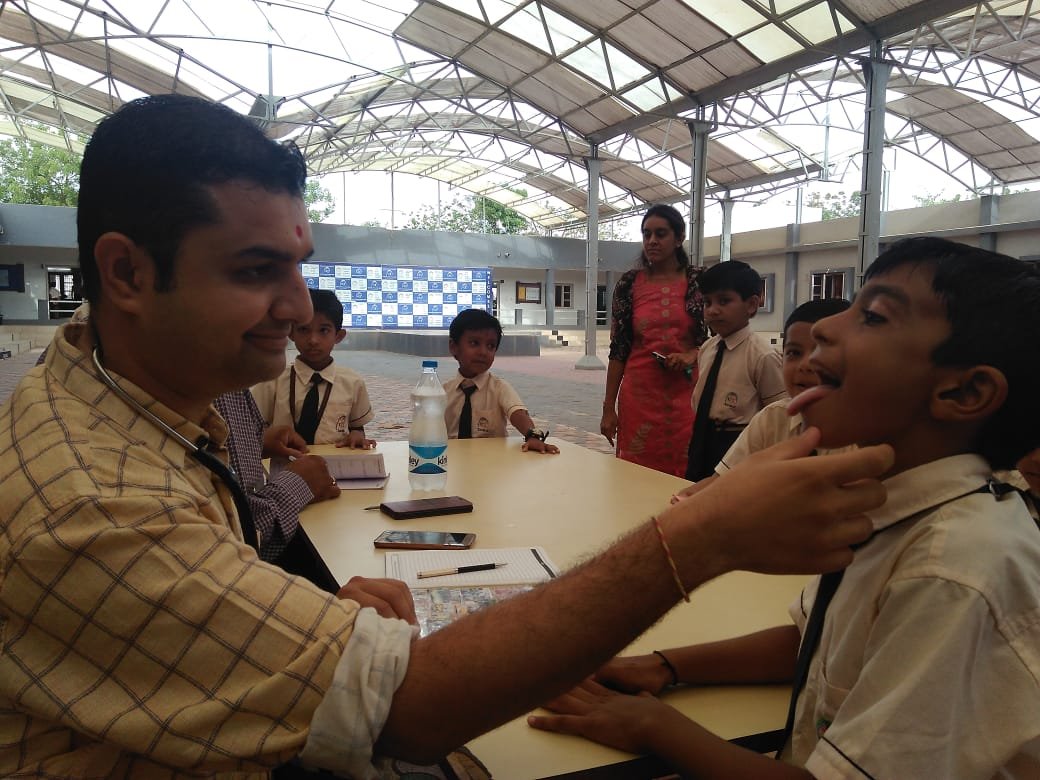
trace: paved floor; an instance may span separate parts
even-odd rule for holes
[[[512,384],[527,405],[537,426],[549,428],[552,436],[604,453],[612,453],[612,448],[598,432],[606,371],[575,370],[574,365],[584,352],[582,347],[544,348],[540,357],[498,357],[493,371]],[[409,393],[419,374],[421,357],[384,352],[336,350],[334,358],[363,375],[377,415],[365,430],[376,440],[399,440],[407,438],[411,412]],[[42,350],[36,349],[0,361],[0,402],[6,400],[23,375],[34,365]],[[455,373],[455,360],[449,358],[440,360],[439,373],[443,381]],[[606,365],[606,347],[598,353]]]

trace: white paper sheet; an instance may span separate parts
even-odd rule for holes
[[[384,569],[387,577],[403,580],[412,588],[436,588],[466,586],[501,585],[536,583],[547,581],[558,574],[558,570],[548,557],[544,549],[539,547],[497,548],[460,550],[387,551]],[[486,563],[507,563],[508,565],[496,569],[418,579],[417,572],[481,564]]]

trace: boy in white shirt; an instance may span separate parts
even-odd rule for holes
[[[582,735],[635,752],[656,752],[688,776],[779,778],[1038,778],[1040,767],[1040,533],[1021,496],[994,485],[992,468],[1011,469],[1040,444],[1040,371],[1032,349],[1040,324],[1040,271],[1021,260],[935,238],[917,238],[896,243],[871,265],[851,310],[816,322],[811,366],[821,381],[795,398],[788,409],[819,429],[821,447],[890,443],[896,458],[885,479],[887,503],[865,514],[875,529],[846,570],[813,581],[790,611],[794,623],[719,642],[664,650],[660,656],[615,659],[596,676],[621,689],[659,691],[668,684],[796,682],[782,763],[726,743],[653,697],[621,695],[591,681],[549,705],[563,715],[529,718],[534,726]]]
[[[459,313],[452,321],[449,330],[449,348],[459,365],[457,376],[443,384],[447,399],[445,418],[449,438],[507,437],[507,423],[511,423],[524,437],[523,450],[559,454],[558,446],[546,443],[548,432],[536,429],[528,411],[516,392],[508,382],[490,373],[502,336],[501,326],[497,318],[481,309],[468,309]]]
[[[279,378],[253,386],[252,392],[267,426],[290,425],[301,435],[307,444],[334,444],[340,447],[368,449],[375,447],[375,441],[365,437],[364,426],[374,415],[363,378],[351,369],[333,362],[332,349],[345,338],[342,304],[332,291],[311,289],[310,293],[314,314],[310,322],[294,324],[291,337],[300,353]]]

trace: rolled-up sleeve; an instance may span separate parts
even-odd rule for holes
[[[381,618],[371,607],[357,613],[353,632],[335,670],[332,683],[314,713],[308,738],[300,757],[305,766],[327,769],[359,780],[379,777],[380,773],[373,760],[373,747],[387,719],[394,694],[404,679],[415,629],[405,621]]]

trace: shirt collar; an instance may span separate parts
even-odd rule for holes
[[[465,377],[458,372],[456,374],[456,382],[457,386],[460,386],[464,383],[471,383],[475,385],[480,389],[484,388],[488,380],[489,372],[485,371],[472,377]]]
[[[109,389],[97,373],[92,361],[91,352],[95,343],[93,335],[87,323],[68,323],[58,328],[46,361],[47,369],[60,379],[70,393],[94,409],[95,413],[104,417],[144,441],[154,441],[168,458],[174,450],[186,451],[180,444]],[[155,399],[129,380],[112,371],[107,371],[119,387],[138,403],[187,440],[197,444],[203,438],[217,448],[222,447],[227,438],[228,428],[220,416],[211,405],[201,424],[194,423]]]
[[[739,330],[719,340],[725,343],[727,351],[733,350],[745,341],[750,336],[751,332],[750,324]]]
[[[298,357],[294,361],[295,372],[300,381],[305,385],[311,383],[313,374],[318,374],[326,382],[332,383],[335,376],[335,372],[334,368],[335,364],[334,360],[319,371],[315,371]]]
[[[990,479],[992,472],[988,462],[978,454],[963,454],[940,459],[902,472],[884,481],[887,492],[887,500],[881,507],[865,514],[871,519],[875,531],[880,531],[912,516],[969,493],[981,487]]]

